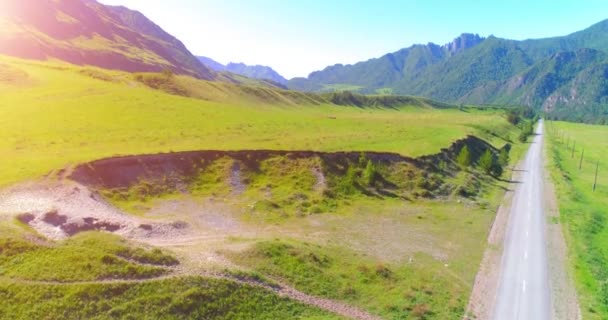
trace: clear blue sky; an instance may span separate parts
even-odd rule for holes
[[[140,11],[167,31],[183,41],[194,54],[208,56],[222,63],[235,62],[269,65],[288,78],[307,75],[311,72],[336,63],[351,63],[379,56],[413,44],[430,42],[444,44],[463,32],[477,33],[483,36],[493,35],[513,39],[522,39],[564,35],[583,29],[608,17],[608,0],[515,0],[511,1],[491,0],[258,0],[99,0],[104,4],[122,5]]]

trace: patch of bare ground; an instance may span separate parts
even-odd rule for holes
[[[559,221],[559,210],[553,183],[546,170],[543,176],[544,186],[544,199],[545,211],[548,220],[547,225],[547,238],[548,242],[547,246],[549,275],[549,280],[551,291],[551,310],[552,314],[551,318],[555,320],[577,320],[582,319],[581,313],[578,302],[577,294],[574,286],[573,275],[568,272],[568,250],[565,241],[562,229],[562,225]],[[545,151],[545,161],[548,159]]]
[[[319,192],[320,192],[324,191],[327,187],[326,178],[323,172],[320,168],[313,168],[312,172],[315,177],[315,182],[314,189]]]
[[[463,318],[467,320],[474,319],[490,319],[493,312],[495,298],[499,283],[499,277],[501,270],[501,262],[504,240],[513,198],[514,194],[514,186],[506,192],[502,202],[498,209],[487,240],[487,247],[485,251],[481,262],[480,267],[475,279],[467,310]],[[521,174],[520,170],[521,166],[519,163],[514,169],[512,173],[511,181],[519,181]]]
[[[186,223],[178,221],[160,222],[133,217],[123,213],[103,200],[100,196],[76,182],[47,179],[46,180],[21,184],[0,192],[0,216],[15,217],[35,230],[41,235],[53,240],[58,240],[66,238],[79,232],[95,230],[112,232],[131,239],[162,238],[170,239],[190,232],[190,228]]]

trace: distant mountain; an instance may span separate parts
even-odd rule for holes
[[[220,72],[226,71],[226,66],[210,58],[202,56],[196,56],[198,60],[206,66],[210,68],[215,71]]]
[[[288,87],[295,89],[309,91],[332,91],[336,88],[347,87],[356,87],[363,93],[373,93],[379,89],[388,89],[392,91],[399,88],[394,85],[400,82],[409,82],[423,76],[429,67],[453,56],[462,51],[473,47],[485,40],[477,35],[463,34],[450,43],[442,46],[431,43],[424,45],[416,45],[373,59],[351,65],[345,65],[339,64],[325,68],[324,70],[311,73],[308,78],[293,78],[288,83]]]
[[[494,91],[491,100],[504,103],[539,106],[550,114],[558,118],[588,122],[605,122],[608,103],[608,54],[599,50],[583,48],[576,51],[566,51],[554,53],[549,57],[537,63],[527,70],[499,84]],[[471,97],[473,101],[476,97]]]
[[[294,78],[287,83],[290,89],[323,92],[350,90],[365,93],[388,93],[423,96],[452,103],[501,104],[521,104],[541,109],[560,119],[577,120],[592,122],[608,122],[608,74],[604,73],[608,62],[608,19],[581,31],[563,37],[518,41],[492,37],[484,38],[471,34],[463,34],[447,44],[441,46],[431,43],[424,45],[415,45],[381,57],[350,65],[335,65],[312,73],[306,78]]]
[[[231,63],[224,65],[210,58],[202,56],[196,57],[204,64],[215,71],[221,72],[225,71],[230,72],[255,79],[266,80],[270,80],[282,85],[287,85],[287,80],[270,67],[266,66],[256,65],[251,66],[241,63]]]
[[[1,0],[2,8],[0,15],[0,54],[4,54],[33,59],[55,58],[76,64],[88,64],[105,68],[129,71],[160,71],[168,68],[178,73],[191,75],[204,79],[215,79],[215,72],[208,68],[189,52],[182,42],[169,34],[140,13],[120,6],[107,6],[92,0]]]

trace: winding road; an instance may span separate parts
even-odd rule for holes
[[[514,196],[507,228],[501,265],[501,271],[498,289],[496,296],[493,320],[515,320],[519,319],[540,320],[549,319],[551,314],[551,301],[549,283],[546,244],[546,219],[543,209],[543,181],[542,177],[543,165],[542,158],[543,136],[543,123],[541,119],[523,165],[521,179]]]

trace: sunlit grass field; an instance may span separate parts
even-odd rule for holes
[[[561,122],[549,122],[546,128],[549,134],[548,152],[550,160],[550,168],[556,187],[560,213],[560,218],[569,248],[570,263],[577,285],[582,312],[585,319],[606,319],[608,315],[608,253],[608,231],[607,227],[608,211],[608,127]],[[595,192],[593,188],[596,165],[599,160],[598,182]],[[584,148],[584,156],[581,169],[579,169],[582,149]],[[576,147],[572,156],[572,145]]]
[[[413,157],[437,152],[455,140],[471,133],[484,134],[483,128],[500,131],[508,127],[501,111],[460,110],[456,109],[441,110],[406,106],[397,109],[359,108],[326,104],[316,105],[260,103],[260,97],[248,99],[246,94],[222,103],[226,88],[200,81],[208,87],[206,100],[173,95],[149,88],[134,80],[131,74],[108,71],[101,73],[84,72],[78,67],[57,63],[43,63],[27,62],[10,58],[0,58],[0,168],[0,186],[41,175],[70,164],[115,155],[135,154],[204,149],[303,149],[327,151],[354,150],[395,152]],[[503,140],[487,134],[488,139],[500,145],[504,144]],[[117,81],[103,81],[106,75]]]
[[[520,130],[506,121],[503,110],[469,107],[437,109],[424,102],[392,108],[341,106],[329,103],[324,97],[258,86],[239,86],[227,83],[202,81],[177,75],[135,74],[70,65],[57,62],[31,62],[0,56],[0,187],[34,178],[67,166],[110,156],[207,149],[230,150],[250,149],[391,152],[413,157],[437,153],[465,135],[473,134],[500,148],[506,143],[514,144],[511,153],[512,165],[519,159],[527,145],[515,141]],[[489,177],[483,178],[476,197],[462,202],[447,196],[442,200],[377,198],[359,192],[336,200],[308,215],[282,214],[294,211],[291,196],[300,184],[314,185],[315,179],[306,163],[285,163],[286,168],[275,162],[264,163],[243,195],[243,203],[233,199],[235,209],[265,198],[270,185],[277,210],[253,206],[263,218],[235,216],[238,222],[265,232],[252,239],[233,239],[217,249],[244,268],[282,281],[307,293],[346,302],[385,317],[458,318],[462,317],[495,212],[509,183]],[[1,309],[25,317],[38,317],[48,310],[52,315],[73,309],[73,318],[104,314],[118,317],[151,314],[161,316],[176,312],[203,317],[246,318],[258,317],[326,319],[331,315],[260,290],[224,281],[191,277],[132,284],[67,284],[60,286],[0,280],[0,292],[10,293]],[[76,281],[115,277],[137,279],[166,274],[166,266],[142,264],[116,253],[163,258],[163,252],[138,249],[107,235],[94,233],[40,247],[25,241],[21,259],[4,255],[3,277],[31,280]],[[199,178],[206,182],[188,196],[231,195],[224,166]],[[127,212],[141,214],[127,209],[151,206],[168,199],[154,199],[113,201]],[[457,186],[469,184],[476,169],[470,168],[449,176],[450,183]],[[18,230],[5,235],[8,240],[21,238],[30,231]],[[248,243],[245,251],[232,251],[232,241]],[[71,268],[40,268],[48,260]],[[139,301],[156,301],[152,310],[143,309]],[[209,305],[191,305],[202,298],[211,299]],[[23,301],[36,301],[37,307],[30,310]],[[95,297],[110,298],[114,307]],[[311,187],[308,195],[313,199],[318,193]],[[171,200],[180,201],[180,195],[169,194]],[[167,298],[168,293],[176,291],[184,293]],[[51,297],[45,303],[39,300],[42,295]],[[91,272],[82,269],[82,265],[90,266]],[[12,225],[7,219],[0,225]],[[191,213],[182,212],[184,219]]]

